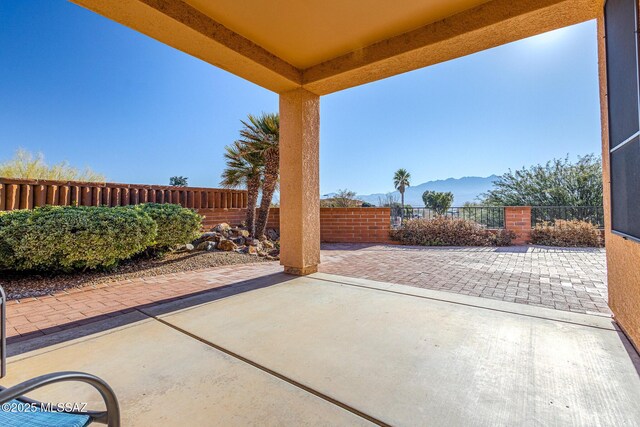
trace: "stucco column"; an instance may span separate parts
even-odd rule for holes
[[[320,261],[319,166],[319,96],[303,89],[297,89],[280,95],[280,238],[281,248],[280,259],[286,273],[304,275],[316,272]]]

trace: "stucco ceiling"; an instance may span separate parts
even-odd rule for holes
[[[298,68],[304,69],[314,65],[439,20],[483,3],[488,0],[369,0],[365,1],[351,0],[302,0],[298,1],[282,0],[260,1],[232,0],[185,0],[188,4],[235,32],[245,37]]]
[[[70,0],[76,3],[200,59],[278,93],[301,87],[318,95],[323,95],[459,57],[537,34],[597,17],[602,11],[602,0],[108,0]]]

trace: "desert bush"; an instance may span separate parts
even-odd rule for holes
[[[496,233],[486,229],[474,222],[469,220],[441,216],[431,219],[409,219],[402,228],[392,231],[391,238],[407,245],[436,246],[502,246],[509,245],[514,236],[512,232],[505,230],[501,230]]]
[[[157,232],[157,225],[150,216],[141,210],[124,207],[67,207],[40,207],[32,211],[13,211],[0,216],[0,254],[3,268],[19,270],[65,270],[109,267],[142,251],[154,242]]]
[[[202,217],[194,211],[175,204],[167,204],[147,203],[136,207],[151,217],[157,223],[157,234],[154,245],[154,249],[167,249],[182,244],[189,243],[200,236],[200,232],[202,224]]]
[[[602,247],[604,243],[599,229],[590,222],[577,220],[557,220],[553,223],[549,222],[544,222],[537,224],[531,233],[531,243],[536,244],[550,246],[575,247]]]

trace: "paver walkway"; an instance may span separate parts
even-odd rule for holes
[[[591,314],[608,315],[604,249],[553,249],[520,247],[498,248],[423,248],[383,245],[332,244],[323,246],[321,272],[470,295]],[[221,267],[204,270],[130,280],[71,290],[48,296],[9,302],[7,306],[7,332],[11,342],[51,333],[127,313],[146,306],[187,297],[197,293],[281,272],[281,266],[276,262]]]
[[[445,291],[588,314],[611,315],[607,302],[605,249],[581,248],[557,248],[518,246],[499,248],[475,248],[413,247],[389,245],[333,244],[323,246],[321,272]]]
[[[195,293],[225,286],[267,275],[281,272],[282,268],[275,262],[218,267],[210,269],[127,280],[68,290],[48,296],[9,301],[7,305],[7,335],[13,343],[18,337],[27,338],[49,334],[65,329],[124,314],[146,305],[178,299],[191,296]]]

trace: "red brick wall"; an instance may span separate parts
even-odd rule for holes
[[[246,209],[197,209],[197,212],[205,217],[203,221],[203,228],[207,230],[216,225],[224,222],[234,226],[240,225],[246,219]],[[274,228],[279,229],[279,208],[272,208],[269,213],[269,217],[267,225],[270,228]]]
[[[340,242],[357,243],[391,243],[389,236],[391,227],[390,212],[390,208],[320,208],[320,221],[321,241],[336,243]]]
[[[391,226],[390,221],[390,208],[320,208],[321,241],[335,243],[341,242],[358,243],[390,243],[389,234]],[[209,229],[219,223],[226,222],[232,225],[239,225],[246,217],[246,209],[198,209],[199,214],[206,216],[203,222],[205,229]],[[269,215],[268,228],[279,228],[279,208],[272,208]]]
[[[522,206],[518,207],[505,207],[505,228],[514,231],[517,237],[513,240],[512,244],[517,245],[525,244],[530,241],[531,233],[531,206]]]
[[[197,209],[197,212],[205,217],[203,220],[203,228],[207,230],[216,225],[223,222],[228,223],[231,225],[238,225],[243,222],[246,216],[246,209]]]

